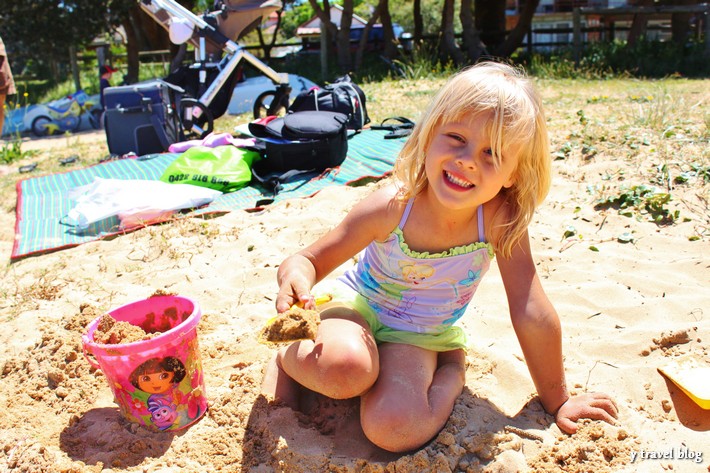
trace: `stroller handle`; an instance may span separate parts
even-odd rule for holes
[[[195,28],[200,29],[200,39],[207,37],[213,42],[220,47],[231,53],[236,52],[239,46],[229,38],[223,34],[212,25],[198,16],[194,14],[189,10],[173,0],[141,0],[141,6],[144,11],[165,27],[166,23],[159,18],[159,11],[162,10],[172,18],[181,19],[191,24]],[[203,46],[198,48],[202,50]]]
[[[179,17],[191,22],[195,26],[201,29],[204,28],[212,28],[209,24],[197,16],[181,5],[176,2],[168,2],[161,0],[142,0],[142,3],[146,5],[154,5],[158,8],[162,9],[174,16]]]

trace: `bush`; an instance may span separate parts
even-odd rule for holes
[[[600,79],[623,76],[642,78],[657,78],[675,75],[690,77],[706,77],[710,75],[710,62],[705,54],[705,45],[695,41],[682,45],[672,42],[642,41],[633,46],[619,40],[611,42],[598,42],[587,44],[578,65],[575,65],[572,47],[561,48],[551,53],[537,53],[529,56],[524,52],[513,58],[524,65],[533,74],[551,78],[577,78]]]

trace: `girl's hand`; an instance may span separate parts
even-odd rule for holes
[[[310,293],[311,288],[315,282],[315,269],[309,258],[301,254],[297,253],[286,258],[279,267],[277,274],[277,278],[279,289],[276,300],[276,309],[278,313],[282,313],[290,309],[294,304],[298,304],[302,307],[310,310],[315,309],[315,303]]]
[[[276,304],[276,309],[279,314],[290,309],[293,305],[298,304],[308,310],[312,310],[316,308],[314,297],[310,294],[309,285],[305,282],[294,282],[282,284],[277,295]]]
[[[558,410],[555,416],[558,427],[564,432],[569,434],[573,434],[578,430],[577,421],[584,418],[598,420],[602,420],[610,424],[615,425],[618,414],[617,406],[609,396],[603,393],[590,393],[570,397]]]

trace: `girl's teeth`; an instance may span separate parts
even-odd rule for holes
[[[467,188],[472,187],[473,187],[473,184],[458,178],[450,173],[446,172],[445,174],[448,180],[453,183],[461,187]]]

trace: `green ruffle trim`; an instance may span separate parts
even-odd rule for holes
[[[397,237],[401,250],[407,255],[415,258],[426,259],[434,259],[472,253],[477,250],[483,249],[487,249],[489,258],[493,258],[495,253],[492,245],[488,242],[475,242],[467,245],[459,246],[450,249],[443,252],[436,253],[422,252],[415,251],[410,249],[404,240],[403,231],[399,228],[395,228],[393,232]]]

